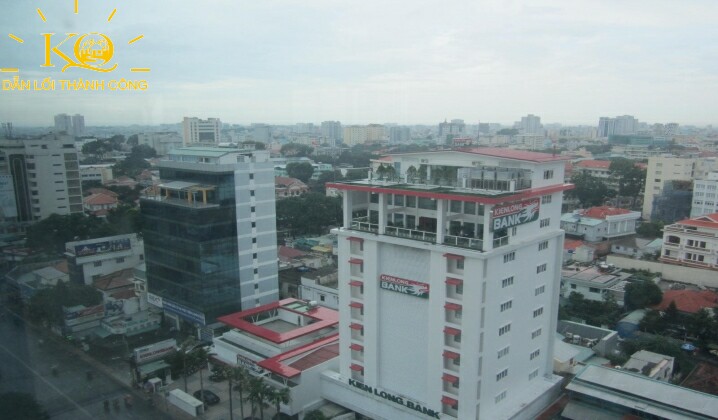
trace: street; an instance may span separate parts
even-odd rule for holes
[[[71,351],[67,343],[59,342],[62,338],[55,336],[42,336],[38,332],[27,326],[25,322],[10,312],[3,310],[0,316],[0,357],[3,362],[0,366],[0,393],[13,391],[27,393],[34,396],[52,418],[66,420],[95,418],[104,419],[168,419],[169,417],[154,409],[142,399],[134,398],[131,408],[124,406],[123,397],[129,393],[129,388],[103,372],[98,370]],[[109,410],[105,410],[104,401],[109,401]],[[113,403],[114,399],[119,401],[115,409]]]

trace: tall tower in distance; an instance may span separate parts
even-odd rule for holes
[[[328,184],[343,192],[343,225],[338,230],[340,325],[340,369],[322,374],[322,397],[375,419],[409,419],[422,418],[491,419],[532,418],[551,403],[559,392],[560,378],[552,374],[554,332],[556,328],[564,234],[560,227],[562,192],[573,187],[565,183],[563,158],[549,154],[492,148],[471,148],[431,152],[396,154],[388,156],[402,181],[396,182],[378,179]]]
[[[79,114],[75,114],[72,118],[72,133],[75,137],[79,137],[84,135],[85,131],[85,123],[84,116]]]
[[[56,132],[60,134],[66,134],[73,135],[72,126],[72,116],[65,114],[59,114],[54,116],[54,127]]]
[[[209,118],[205,120],[193,117],[184,117],[183,122],[183,144],[186,146],[201,143],[207,145],[215,145],[221,142],[221,121],[217,118]]]

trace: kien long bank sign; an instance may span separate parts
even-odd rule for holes
[[[492,216],[491,227],[495,231],[535,221],[539,218],[540,202],[540,198],[533,198],[528,200],[504,205],[499,205],[494,207]]]
[[[433,418],[439,419],[439,412],[425,407],[415,402],[403,398],[403,397],[395,395],[375,387],[372,387],[356,380],[352,379],[348,379],[349,385],[376,396],[413,410],[417,412]]]
[[[426,299],[429,299],[429,284],[406,279],[395,277],[390,275],[382,274],[379,279],[380,283],[380,288],[404,294],[406,294]]]

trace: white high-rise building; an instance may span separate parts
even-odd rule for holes
[[[642,216],[645,220],[651,220],[654,196],[661,195],[665,181],[692,181],[694,176],[696,163],[697,159],[693,158],[665,157],[657,156],[648,158],[648,163],[644,193]]]
[[[85,123],[84,116],[79,114],[75,114],[72,118],[72,133],[75,137],[79,137],[84,135],[85,131]]]
[[[217,118],[209,118],[205,120],[193,117],[184,117],[183,122],[183,140],[185,146],[195,143],[216,144],[221,141],[221,121]]]
[[[59,114],[54,116],[54,126],[56,131],[60,134],[65,133],[63,134],[68,134],[73,135],[72,128],[72,116],[65,114]]]
[[[342,139],[342,124],[338,121],[325,121],[321,123],[321,135],[325,138],[329,140],[336,141]]]
[[[552,402],[559,390],[560,379],[552,374],[554,333],[556,329],[564,233],[560,228],[562,192],[572,187],[564,182],[564,163],[561,158],[548,154],[492,148],[398,154],[389,157],[402,182],[370,180],[330,184],[343,195],[343,226],[335,231],[338,235],[340,324],[340,369],[323,373],[321,388],[323,397],[374,419],[407,419],[424,418],[489,419],[532,418]]]
[[[532,114],[522,117],[520,122],[517,124],[519,129],[522,134],[539,134],[543,135],[544,133],[543,127],[541,123],[540,117]]]
[[[1,140],[0,145],[0,174],[6,187],[2,192],[3,213],[8,214],[19,222],[30,222],[43,219],[54,213],[61,215],[83,212],[82,195],[78,156],[72,136],[64,134],[51,134],[40,138],[17,140]],[[9,212],[14,206],[15,212]]]
[[[710,172],[705,179],[697,180],[699,179],[694,180],[693,185],[693,199],[690,216],[692,218],[709,214],[718,213],[718,172]]]
[[[346,145],[351,146],[362,144],[367,142],[368,136],[368,130],[367,126],[357,125],[352,125],[348,126],[343,126],[343,141]]]

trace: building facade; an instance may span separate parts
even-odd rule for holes
[[[342,124],[338,121],[325,121],[321,123],[321,134],[325,139],[330,140],[332,144],[338,140],[342,140]]]
[[[651,220],[653,211],[653,206],[654,196],[662,194],[665,181],[671,180],[678,181],[692,181],[694,176],[694,171],[696,163],[696,159],[690,158],[666,157],[650,157],[648,161],[642,213],[642,217],[647,220]]]
[[[186,145],[201,143],[206,144],[218,144],[221,140],[221,121],[217,118],[209,118],[205,120],[194,117],[184,117],[182,125],[183,125],[183,139],[185,147]]]
[[[64,215],[83,212],[81,181],[79,169],[78,155],[74,147],[73,139],[69,135],[52,134],[35,139],[11,140],[0,140],[0,175],[5,181],[5,186],[2,190],[2,211],[7,222],[30,222],[43,219],[53,214]]]
[[[684,220],[664,227],[663,245],[661,252],[661,261],[668,263],[673,263],[701,268],[718,269],[718,213],[714,213]]]
[[[395,182],[372,180],[330,184],[342,192],[344,204],[343,228],[337,229],[339,254],[340,367],[337,372],[325,372],[322,382],[323,397],[374,419],[453,418],[531,418],[552,400],[558,380],[552,373],[553,336],[556,326],[564,232],[559,227],[562,192],[572,186],[563,183],[564,162],[560,158],[546,154],[503,149],[479,148],[448,151],[391,155],[400,179],[415,180],[414,172],[426,173],[426,182]]]
[[[138,134],[138,145],[146,145],[155,149],[157,155],[162,156],[167,154],[172,150],[183,146],[184,142],[183,138],[177,132],[155,132],[151,133],[142,133]]]
[[[71,281],[80,284],[90,285],[97,279],[122,270],[131,269],[140,264],[144,259],[144,250],[143,241],[135,234],[128,234],[66,243],[65,256],[68,262],[68,268]]]
[[[278,295],[275,207],[273,168],[267,151],[260,151],[210,147],[192,147],[173,150],[159,165],[161,182],[141,197],[141,212],[145,221],[144,238],[145,242],[148,300],[164,309],[165,313],[179,325],[181,320],[200,327],[211,324],[218,316],[275,301]]]
[[[693,181],[693,192],[692,203],[690,213],[690,217],[696,217],[707,214],[718,213],[718,172],[710,172],[705,179],[697,179]]]

